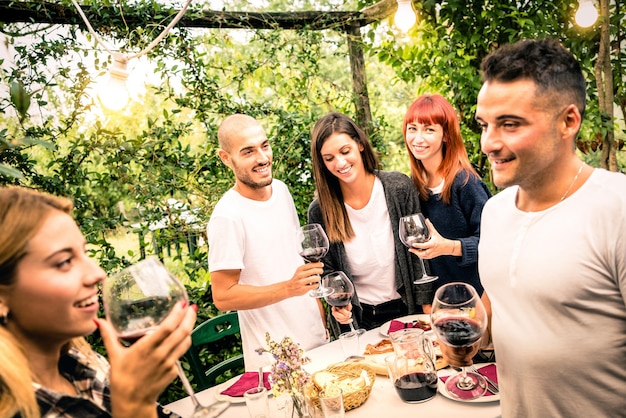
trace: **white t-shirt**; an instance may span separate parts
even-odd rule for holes
[[[257,201],[245,198],[232,189],[225,193],[215,207],[207,227],[209,246],[209,271],[214,271],[234,269],[241,269],[240,283],[250,285],[261,286],[289,280],[297,268],[304,262],[297,252],[296,234],[299,223],[293,200],[285,184],[274,178],[272,185],[272,197],[266,201]],[[306,295],[290,298],[262,308],[238,311],[246,370],[256,370],[269,362],[254,351],[258,348],[266,347],[265,332],[269,332],[273,340],[279,342],[288,335],[306,351],[326,342],[326,331],[323,325],[316,299]]]
[[[515,207],[516,187],[508,188],[487,201],[482,213],[481,236],[479,247],[479,269],[481,280],[492,304],[494,345],[497,359],[503,417],[616,417],[626,415],[626,223],[626,176],[597,168],[583,186],[568,198],[552,207],[541,212],[522,212]]]
[[[355,236],[351,241],[344,243],[352,278],[358,290],[359,302],[374,305],[401,298],[395,287],[395,251],[392,227],[382,184],[380,179],[376,177],[370,199],[366,206],[358,211],[345,204],[347,211]]]

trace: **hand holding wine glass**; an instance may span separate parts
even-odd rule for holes
[[[462,364],[471,365],[473,356],[487,327],[488,318],[486,310],[475,288],[467,283],[453,282],[440,287],[436,292],[432,305],[431,321],[443,353],[449,350],[453,352],[455,356],[463,360]],[[451,396],[464,400],[476,399],[484,395],[487,389],[487,383],[482,375],[467,371],[465,367],[461,367],[461,372],[448,378],[445,385]]]
[[[128,414],[130,408],[135,416],[146,416],[154,412],[156,403],[163,392],[172,382],[177,375],[177,371],[171,367],[171,359],[176,359],[182,356],[189,346],[189,337],[196,321],[195,311],[180,303],[175,305],[170,314],[148,335],[142,338],[130,348],[120,342],[117,331],[109,321],[103,318],[97,320],[98,327],[106,352],[109,363],[110,394],[113,416],[124,416]]]
[[[300,227],[297,232],[298,250],[299,255],[307,261],[310,262],[318,262],[325,256],[329,248],[329,240],[324,230],[320,224],[307,224]],[[320,298],[330,294],[331,290],[323,287],[320,280],[318,288],[309,292],[310,297]]]
[[[325,296],[324,298],[329,305],[334,307],[341,308],[345,307],[349,304],[354,293],[354,285],[342,271],[336,271],[330,273],[323,277],[322,282],[322,287],[333,290],[330,294]],[[351,317],[349,324],[351,331],[356,333],[361,336],[366,331],[363,329],[354,329],[353,320]]]
[[[159,325],[168,317],[176,305],[182,302],[188,303],[188,297],[184,286],[160,261],[154,258],[147,258],[111,276],[104,281],[102,293],[105,311],[107,318],[117,333],[119,340],[128,345],[132,344],[142,337],[155,331]],[[208,418],[217,416],[230,404],[226,402],[217,402],[209,406],[204,406],[199,403],[190,384],[183,371],[180,361],[177,361],[178,374],[184,386],[191,398],[195,406],[195,410],[191,418]]]
[[[422,243],[427,242],[430,238],[430,232],[424,218],[423,213],[418,213],[402,217],[399,222],[399,236],[401,241],[409,248],[413,248],[413,243]],[[422,276],[414,281],[415,284],[422,284],[431,282],[437,279],[439,277],[426,274],[424,262],[419,256],[418,258],[420,261],[423,273]]]

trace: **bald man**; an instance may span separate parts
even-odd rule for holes
[[[293,199],[284,183],[272,178],[272,148],[263,128],[253,117],[237,113],[225,119],[218,128],[219,158],[234,172],[236,184],[221,197],[214,210],[207,227],[209,246],[209,266],[214,304],[222,311],[238,310],[246,370],[256,370],[268,362],[254,350],[266,346],[265,333],[269,332],[273,340],[279,341],[287,335],[307,351],[328,341],[321,300],[308,296],[308,291],[317,287],[324,265],[320,262],[305,264],[297,251],[296,233],[299,222]]]

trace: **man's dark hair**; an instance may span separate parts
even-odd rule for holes
[[[585,110],[586,102],[586,82],[579,63],[570,51],[565,48],[561,43],[554,39],[546,38],[537,40],[524,39],[512,44],[504,45],[484,58],[481,65],[482,77],[483,82],[495,81],[500,82],[511,82],[523,79],[529,79],[534,81],[540,94],[550,94],[554,93],[577,106],[582,116]]]

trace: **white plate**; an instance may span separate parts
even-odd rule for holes
[[[444,382],[440,379],[438,379],[438,391],[444,396],[449,399],[460,402],[471,403],[479,403],[500,402],[500,394],[491,395],[487,396],[483,396],[479,398],[471,400],[464,400],[453,397],[446,388]],[[453,375],[457,372],[452,369],[445,369],[444,373],[439,372],[439,376]],[[477,369],[493,363],[479,363],[475,365]]]
[[[215,392],[215,399],[219,401],[226,401],[232,403],[245,403],[245,398],[242,396],[238,397],[234,397],[226,395],[220,393],[225,390],[238,381],[239,378],[241,378],[241,375],[237,375],[229,380],[220,384],[215,387],[216,391]],[[268,395],[271,396],[272,395],[271,391],[268,391]]]
[[[430,323],[430,315],[426,314],[417,314],[413,315],[410,315],[402,317],[395,319],[395,320],[407,323],[407,322],[411,322],[415,320],[419,320],[421,321]],[[385,337],[389,337],[388,331],[391,321],[388,321],[379,327],[379,333]],[[430,332],[430,330],[426,332]]]

